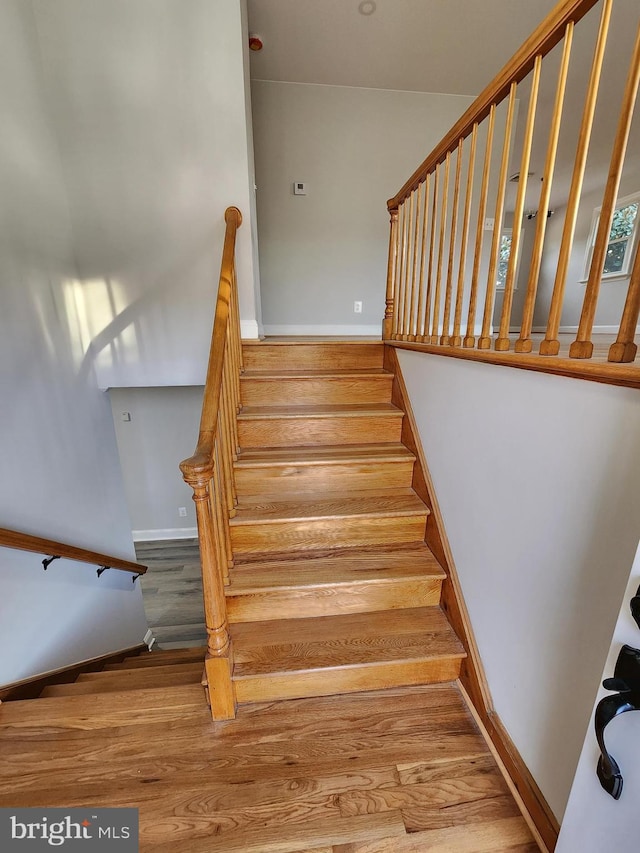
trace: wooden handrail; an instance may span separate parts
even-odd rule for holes
[[[233,564],[229,518],[235,514],[236,494],[233,463],[237,456],[237,414],[240,408],[239,377],[242,370],[242,355],[235,261],[236,232],[242,221],[240,210],[230,206],[225,212],[226,227],[198,440],[194,454],[180,464],[184,480],[193,490],[199,538],[207,644],[204,683],[213,718],[218,720],[234,718],[236,706],[232,678],[233,659],[226,606],[225,585],[229,583],[229,569]]]
[[[383,339],[390,344],[415,343],[430,352],[433,346],[446,347],[444,354],[460,357],[455,348],[524,354],[532,352],[532,332],[544,332],[539,348],[540,371],[544,360],[561,355],[563,323],[573,322],[565,312],[565,292],[575,254],[575,241],[597,107],[606,50],[616,51],[616,65],[626,59],[609,36],[614,0],[562,0],[539,26],[388,203],[391,223]],[[640,82],[640,26],[630,60],[618,121],[577,336],[567,351],[570,359],[602,359],[602,345],[596,349],[592,338],[613,219],[620,202],[618,195]],[[585,84],[584,105],[576,143],[564,127],[567,117],[563,115],[570,69],[576,24],[592,10],[600,17],[589,71],[580,67]],[[608,357],[610,362],[630,363],[636,358],[635,332],[640,303],[637,259],[625,258],[625,270],[632,267],[618,338]],[[562,238],[557,248],[545,239],[547,219],[554,211],[549,209],[561,131],[575,146],[572,164],[563,161],[564,170],[571,175],[566,204],[558,197],[554,203],[562,213]],[[535,140],[548,139],[537,208],[526,215],[538,218],[533,246],[529,248],[521,234]],[[549,98],[537,103],[546,56],[555,46],[561,54],[552,112]],[[571,366],[569,374],[610,381],[621,373],[614,368],[588,370]],[[471,142],[463,213],[460,206],[462,153],[467,137]],[[516,132],[516,91],[528,93],[528,107]],[[551,299],[545,290],[538,299],[538,287],[543,268],[548,279],[551,265],[555,266]],[[526,281],[524,299],[515,299],[520,261]],[[518,144],[520,171],[510,178],[512,145]],[[549,316],[544,329],[534,327],[534,316]],[[507,190],[510,179],[519,182],[515,200]],[[509,212],[514,217],[510,241],[504,219]],[[422,254],[418,268],[418,234],[422,224]],[[431,201],[430,238],[427,242],[427,210]],[[448,181],[455,156],[455,180],[451,188]],[[462,337],[462,315],[467,314],[466,334]],[[492,352],[487,360],[505,363]],[[579,30],[591,43],[591,30]],[[588,51],[573,51],[578,60]],[[531,358],[520,362],[531,370]],[[640,251],[632,241],[627,251]],[[445,248],[449,257],[444,278]],[[495,305],[502,290],[502,306]]]
[[[402,187],[398,193],[386,203],[390,212],[395,209],[426,177],[427,173],[432,172],[436,164],[443,162],[449,152],[453,150],[461,138],[465,138],[471,133],[475,123],[479,124],[488,116],[493,104],[500,104],[509,93],[513,82],[519,83],[532,71],[537,55],[545,56],[563,39],[567,23],[581,20],[599,0],[564,0],[557,5],[471,105],[467,110]]]
[[[146,573],[147,566],[134,562],[56,541],[0,527],[0,546],[20,550],[69,559],[75,561],[92,564],[101,568],[105,567],[134,573],[140,575]]]
[[[225,211],[226,228],[219,283],[203,402],[198,442],[193,455],[179,464],[184,475],[201,475],[210,471],[212,463],[213,440],[216,432],[219,412],[218,404],[222,382],[224,348],[226,343],[227,327],[230,311],[231,288],[234,277],[234,263],[236,232],[242,221],[242,216],[238,208],[230,207]]]

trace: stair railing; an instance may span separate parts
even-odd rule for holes
[[[192,487],[196,510],[203,588],[205,620],[208,639],[207,646],[204,683],[213,719],[233,719],[236,705],[232,681],[233,661],[226,606],[225,587],[229,580],[229,569],[233,564],[229,520],[234,515],[237,502],[232,462],[237,458],[237,415],[240,405],[240,374],[243,369],[235,259],[236,232],[242,221],[241,213],[236,207],[229,207],[225,212],[226,229],[198,441],[194,454],[180,464],[185,482]]]
[[[42,564],[46,572],[53,561],[61,559],[65,559],[88,564],[96,568],[98,578],[107,570],[112,569],[131,573],[133,582],[147,572],[147,566],[139,563],[64,543],[5,528],[0,528],[0,547],[26,551],[43,555]]]
[[[640,78],[640,24],[633,49],[624,88],[597,233],[591,259],[578,333],[565,358],[554,361],[560,350],[559,331],[566,284],[614,0],[564,0],[557,5],[387,205],[391,221],[383,338],[387,342],[460,357],[508,364],[499,354],[509,352],[515,366],[560,372],[558,362],[593,358],[592,336],[595,315]],[[597,5],[601,14],[584,101],[545,336],[534,358],[532,334],[535,307],[576,24]],[[504,293],[497,335],[492,332],[506,194],[515,129],[516,99],[523,80],[531,83],[521,151],[511,247],[504,277]],[[536,213],[536,233],[529,261],[529,272],[521,318],[514,326],[513,307],[518,257],[522,248],[519,224],[523,221],[534,131],[546,141],[546,155]],[[608,362],[633,363],[637,349],[634,339],[640,311],[640,250],[636,252],[617,338],[608,353]],[[545,57],[559,44],[560,60],[550,127],[536,128],[541,74]],[[592,366],[573,364],[573,373],[596,377]],[[615,368],[605,362],[602,367],[606,378]]]

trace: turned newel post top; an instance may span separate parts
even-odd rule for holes
[[[242,216],[241,212],[238,208],[234,206],[230,206],[225,210],[225,214],[224,216],[226,224],[228,225],[235,221],[236,227],[240,227],[242,223]]]
[[[196,493],[206,491],[209,483],[213,475],[214,467],[211,458],[204,454],[197,454],[180,463],[180,468],[184,480]]]

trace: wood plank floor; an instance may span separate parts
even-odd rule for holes
[[[158,691],[146,690],[100,695],[99,725],[88,727],[84,697],[41,700],[0,707],[0,806],[134,806],[140,809],[141,853],[329,853],[497,853],[504,850],[531,853],[538,849],[455,683],[343,696],[241,706],[237,720],[213,724],[197,684]]]
[[[206,634],[203,610],[203,595],[198,542],[196,538],[152,542],[139,542],[135,544],[137,560],[149,566],[149,571],[140,578],[146,616],[157,642],[158,647],[165,649],[206,645]]]

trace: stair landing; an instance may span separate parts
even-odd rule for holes
[[[0,709],[0,737],[4,757],[0,765],[0,807],[139,807],[141,853],[343,853],[422,853],[429,850],[471,853],[534,852],[538,847],[456,685],[437,685],[242,706],[233,722],[213,724],[198,684],[100,694],[3,703]],[[142,670],[150,659],[161,660],[152,654],[143,656]]]

